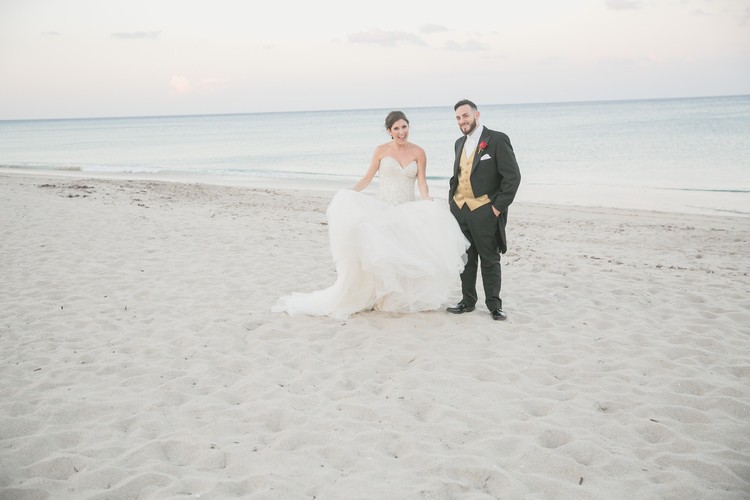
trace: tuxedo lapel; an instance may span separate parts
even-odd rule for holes
[[[482,142],[489,143],[489,133],[488,128],[484,127],[478,143],[476,148],[472,164],[472,175],[476,170],[481,158],[484,154],[484,150],[479,151],[479,146]]]
[[[466,136],[464,136],[457,141],[456,145],[454,167],[454,174],[457,179],[459,174],[460,168],[460,160],[466,140]]]

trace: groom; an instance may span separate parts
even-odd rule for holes
[[[505,230],[508,208],[515,196],[521,178],[515,155],[508,136],[501,132],[490,130],[479,124],[480,114],[475,104],[468,100],[461,100],[454,107],[457,122],[464,136],[458,139],[455,144],[454,174],[450,181],[449,202],[451,211],[471,246],[467,251],[468,260],[461,275],[462,291],[462,300],[455,306],[447,308],[448,312],[459,314],[473,311],[478,300],[476,286],[478,260],[481,260],[481,270],[486,304],[494,320],[505,320],[507,315],[502,308],[502,301],[499,296],[501,287],[501,272],[500,255],[507,250]]]

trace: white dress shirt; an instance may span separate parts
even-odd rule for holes
[[[468,135],[464,145],[464,154],[468,157],[475,151],[481,136],[484,126],[479,123],[476,128]]]

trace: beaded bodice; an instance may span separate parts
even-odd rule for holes
[[[415,200],[415,196],[414,187],[417,174],[417,162],[413,161],[403,168],[396,159],[390,156],[386,156],[381,159],[379,169],[379,187],[376,197],[381,200],[391,204],[399,204]]]

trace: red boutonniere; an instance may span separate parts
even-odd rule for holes
[[[485,141],[481,141],[479,144],[478,148],[478,152],[480,155],[483,151],[488,145],[489,144]]]

